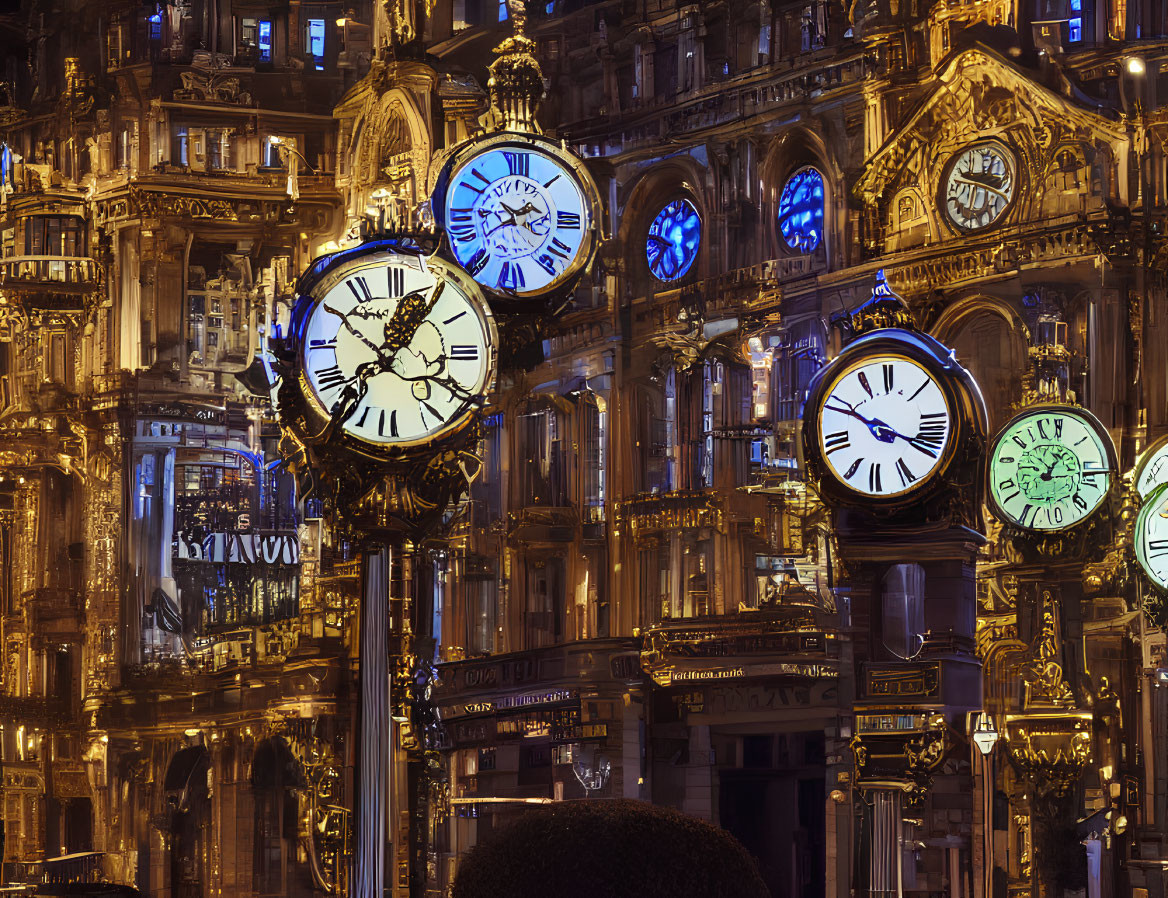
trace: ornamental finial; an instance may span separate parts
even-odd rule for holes
[[[852,312],[843,312],[833,316],[832,323],[844,332],[845,342],[870,331],[881,328],[898,328],[910,330],[917,329],[911,313],[905,300],[892,290],[886,279],[885,271],[882,267],[876,274],[876,281],[870,298]]]
[[[507,0],[508,15],[513,25],[513,34],[492,50],[498,56],[489,68],[490,74],[488,85],[495,122],[495,130],[541,132],[536,120],[536,112],[545,92],[542,71],[534,54],[535,42],[525,34],[526,14],[523,0]]]

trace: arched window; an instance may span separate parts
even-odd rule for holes
[[[697,257],[700,247],[702,227],[701,217],[693,203],[687,199],[674,199],[662,207],[648,228],[646,243],[646,257],[651,271],[659,280],[668,282],[680,279],[689,271]]]
[[[794,251],[805,254],[814,252],[822,242],[824,222],[824,182],[822,174],[814,167],[806,166],[794,172],[785,183],[779,200],[778,226],[785,244]]]

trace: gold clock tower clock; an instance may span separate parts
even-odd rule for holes
[[[969,774],[943,762],[954,753],[968,752],[966,720],[981,704],[981,664],[975,650],[976,595],[975,564],[982,545],[981,499],[987,424],[981,394],[974,380],[949,348],[917,328],[908,308],[879,271],[871,297],[850,314],[837,318],[845,346],[812,380],[803,414],[803,447],[807,469],[831,515],[836,548],[832,559],[838,594],[856,629],[869,635],[855,642],[856,694],[853,700],[854,818],[841,808],[838,825],[854,824],[862,859],[857,870],[858,889],[894,893],[902,889],[901,870],[886,863],[905,841],[933,844],[934,794],[972,792]],[[945,858],[922,856],[939,849],[923,847],[919,863],[941,866]],[[934,789],[939,778],[948,780],[944,789]]]
[[[534,117],[544,86],[531,39],[525,35],[522,3],[508,3],[514,33],[496,47],[489,85],[492,105],[486,132],[453,148],[442,167],[428,204],[439,227],[427,234],[380,235],[357,247],[317,259],[301,279],[289,332],[275,349],[283,379],[278,395],[281,419],[298,469],[362,547],[363,585],[361,616],[354,861],[349,893],[354,896],[421,895],[426,891],[426,844],[430,798],[442,789],[442,772],[434,767],[439,726],[429,697],[434,646],[415,560],[417,544],[435,539],[444,514],[478,472],[478,419],[501,365],[531,364],[549,317],[563,308],[594,261],[602,233],[599,192],[583,161],[541,132]]]
[[[434,532],[450,503],[458,499],[478,470],[476,414],[488,399],[496,377],[498,340],[493,316],[477,284],[460,267],[428,251],[427,238],[397,235],[318,258],[300,279],[288,333],[272,346],[281,378],[277,404],[293,464],[305,491],[315,493],[338,528],[359,548],[362,570],[359,647],[354,856],[349,892],[355,896],[413,892],[419,828],[413,824],[428,788],[425,750],[437,740],[436,721],[424,701],[433,661],[418,582],[417,547]]]

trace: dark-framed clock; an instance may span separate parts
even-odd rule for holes
[[[508,300],[537,300],[565,292],[591,263],[599,246],[601,205],[596,185],[582,162],[559,144],[537,134],[505,132],[467,143],[453,153],[438,176],[431,200],[436,219],[446,229],[454,259],[493,297]]]
[[[493,385],[496,369],[497,336],[493,318],[475,282],[456,266],[437,257],[404,250],[388,243],[374,243],[315,262],[300,282],[286,351],[296,371],[290,387],[302,438],[380,460],[431,445],[467,427]]]
[[[1133,484],[1137,495],[1142,499],[1147,499],[1156,487],[1168,482],[1168,434],[1150,443],[1141,454],[1134,469]]]
[[[1046,532],[1066,530],[1084,521],[1100,508],[1109,494],[1116,475],[1116,455],[1110,436],[1097,418],[1085,409],[1060,405],[1049,405],[1027,409],[1010,420],[993,440],[990,451],[988,475],[990,508],[996,517],[1024,530]]]
[[[925,334],[898,328],[881,328],[853,340],[811,383],[804,414],[804,446],[810,466],[820,479],[821,489],[842,501],[874,508],[892,508],[915,501],[938,487],[957,455],[969,455],[970,437],[980,446],[987,428],[984,407],[976,384],[947,347]]]
[[[999,139],[979,140],[957,151],[943,167],[938,199],[946,221],[959,232],[969,232],[987,229],[1003,222],[1017,195],[1019,178],[1017,158],[1014,152]]]

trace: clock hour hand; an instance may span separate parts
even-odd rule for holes
[[[852,407],[843,408],[825,405],[825,409],[854,417],[866,425],[874,437],[879,441],[889,443],[894,442],[897,437],[908,439],[879,419],[869,419],[859,413]]]
[[[347,329],[363,343],[376,353],[380,354],[381,348],[368,339],[362,331],[354,326],[349,319],[349,315],[334,308],[325,303],[323,307],[325,310],[341,318],[343,326]]]
[[[409,345],[417,331],[437,303],[445,287],[445,281],[439,279],[428,298],[422,290],[412,291],[400,299],[390,320],[386,323],[384,332],[385,342],[381,356],[387,369],[394,353]],[[389,358],[385,358],[384,353],[389,353]]]

